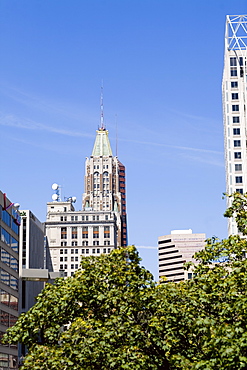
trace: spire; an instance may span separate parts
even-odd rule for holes
[[[103,79],[102,81],[101,90],[100,105],[101,114],[100,115],[100,130],[103,130],[101,131],[105,130],[104,118],[104,114],[103,99]]]
[[[95,132],[97,132],[95,141],[92,153],[92,156],[112,156],[112,152],[110,142],[108,136],[108,131],[104,129],[100,129]]]

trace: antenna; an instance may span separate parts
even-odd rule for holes
[[[115,114],[115,118],[116,130],[116,158],[118,155],[118,127],[117,114]]]
[[[101,114],[100,115],[100,123],[101,125],[100,130],[105,130],[104,119],[104,114],[103,99],[103,81],[102,79],[101,90],[100,105]]]

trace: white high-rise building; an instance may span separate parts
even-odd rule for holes
[[[243,193],[247,192],[247,153],[246,149],[247,131],[246,103],[247,85],[247,15],[230,16],[228,15],[226,19],[225,44],[224,69],[222,86],[223,102],[224,130],[225,161],[226,173],[226,193],[231,194],[235,192]],[[228,234],[233,235],[238,233],[237,226],[233,219],[228,219]],[[231,204],[231,199],[228,199],[228,208]]]

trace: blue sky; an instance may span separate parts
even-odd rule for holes
[[[207,237],[215,235],[221,238],[227,237],[226,221],[222,215],[225,208],[225,201],[221,199],[225,188],[221,94],[221,84],[223,64],[225,18],[226,14],[247,14],[246,1],[212,0],[205,2],[194,0],[187,1],[129,0],[39,0],[0,0],[0,127],[1,133],[0,156],[1,175],[0,188],[14,202],[20,203],[22,209],[31,209],[42,222],[46,218],[46,202],[51,200],[52,191],[51,186],[55,181],[62,186],[62,196],[77,196],[76,209],[81,209],[85,157],[91,154],[97,127],[100,122],[100,85],[104,79],[104,115],[114,153],[116,146],[116,121],[118,128],[118,157],[125,164],[127,175],[127,202],[129,242],[138,246],[144,265],[152,271],[157,279],[157,256],[156,249],[158,236],[169,234],[171,230],[192,228],[193,232],[205,232]]]

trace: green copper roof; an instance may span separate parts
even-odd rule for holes
[[[96,131],[97,133],[93,149],[92,156],[112,156],[112,152],[108,136],[108,131],[102,128]]]

